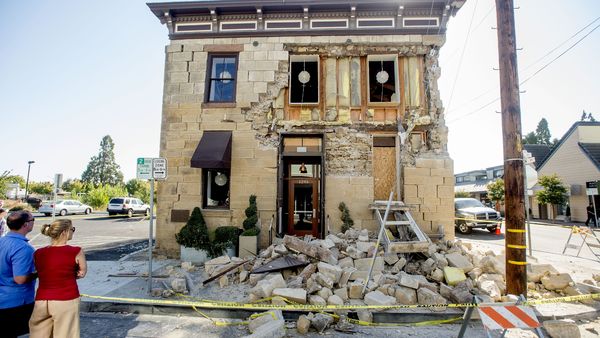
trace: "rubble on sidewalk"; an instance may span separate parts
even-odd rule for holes
[[[173,292],[193,295],[196,286],[188,275],[195,271],[202,273],[203,280],[211,283],[198,282],[198,288],[213,288],[222,294],[232,291],[240,302],[266,302],[274,305],[307,304],[322,306],[363,305],[391,306],[398,305],[442,305],[426,308],[432,311],[443,311],[446,304],[458,304],[471,303],[476,295],[480,302],[509,301],[505,277],[505,257],[490,251],[483,252],[475,245],[463,244],[460,240],[431,243],[424,252],[402,253],[386,253],[381,246],[375,252],[377,232],[351,229],[344,233],[329,235],[322,240],[308,236],[301,238],[287,236],[263,250],[255,257],[246,261],[236,257],[221,256],[204,263],[204,268],[183,262],[180,267],[167,267],[170,278],[164,285],[172,290],[170,294],[158,289],[151,291],[154,296],[171,296]],[[528,299],[556,297],[600,292],[596,285],[600,275],[587,280],[585,284],[575,283],[569,274],[560,273],[549,264],[533,264],[528,267]],[[301,316],[293,326],[301,333],[306,333],[310,329],[321,332],[334,323],[334,316],[322,313],[310,313]],[[251,328],[252,337],[285,334],[285,324],[274,316],[270,316],[269,323],[261,323],[262,330]],[[360,321],[373,322],[373,312],[386,310],[368,311],[363,309],[356,312]],[[347,309],[327,311],[339,315],[349,314]],[[212,299],[230,300],[230,295]],[[584,300],[583,303],[595,303],[595,300]],[[260,317],[251,322],[268,320]]]

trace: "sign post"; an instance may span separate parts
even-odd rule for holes
[[[528,245],[529,255],[533,258],[532,248],[532,244],[530,224],[530,220],[529,207],[530,209],[529,200],[529,191],[527,179],[527,166],[535,164],[535,159],[532,154],[525,150],[523,150],[523,165],[524,189],[525,195],[524,193],[525,213],[526,229],[528,237]]]
[[[152,290],[152,266],[153,232],[154,206],[154,184],[155,180],[163,180],[167,178],[167,160],[164,158],[137,158],[137,179],[146,179],[150,180],[150,210],[148,252],[148,293],[150,294]]]
[[[598,215],[595,202],[595,195],[598,195],[598,185],[600,181],[589,181],[591,182],[586,182],[586,191],[587,195],[591,196],[592,204],[593,204],[594,216],[594,223],[597,228],[599,226],[598,221]]]
[[[59,188],[62,184],[63,176],[62,174],[55,174],[54,182],[53,197],[53,201],[52,208],[53,206],[52,215],[52,222],[56,221],[55,220],[56,205],[57,199],[57,195]]]

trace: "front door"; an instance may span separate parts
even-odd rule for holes
[[[288,234],[299,236],[310,235],[318,238],[318,230],[319,220],[318,209],[319,203],[318,178],[289,178],[288,201]]]

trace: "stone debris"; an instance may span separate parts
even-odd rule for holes
[[[474,295],[482,302],[515,301],[506,294],[505,257],[491,251],[483,252],[475,246],[465,245],[460,240],[432,243],[423,253],[385,253],[382,247],[375,250],[375,232],[351,229],[344,233],[330,234],[323,240],[315,239],[310,236],[300,238],[288,236],[260,252],[258,256],[246,262],[236,257],[221,256],[205,263],[204,269],[207,279],[237,264],[243,263],[219,278],[219,285],[225,291],[235,283],[243,283],[250,286],[247,296],[250,302],[269,298],[273,305],[286,305],[288,301],[300,304],[324,305],[438,305],[473,302]],[[549,264],[532,264],[528,269],[528,298],[532,299],[586,294],[592,292],[583,284],[576,284],[568,274],[560,273]],[[172,296],[172,292],[185,293],[194,286],[186,282],[186,272],[197,268],[192,264],[183,262],[180,267],[167,267],[171,280],[164,286],[173,290],[153,290],[153,296]],[[321,313],[301,315],[294,326],[300,334],[308,333],[310,327],[321,333],[334,322],[334,317]],[[258,323],[250,330],[254,337],[285,334],[285,327],[277,316],[260,316],[253,320]],[[275,272],[265,273],[252,273],[257,269],[267,266],[275,259],[287,257],[303,262],[306,266],[291,266]],[[356,312],[361,321],[372,322],[373,316],[372,311],[360,310]],[[595,275],[592,280],[585,280],[589,287],[596,287],[600,282],[600,275]],[[269,323],[258,324],[261,317],[270,317]],[[429,308],[433,311],[445,310],[444,306]],[[346,310],[335,311],[339,315],[346,314]],[[593,299],[585,303],[597,303]]]
[[[562,320],[547,320],[542,323],[543,327],[548,333],[550,337],[555,338],[580,338],[581,334],[578,327],[576,323],[572,321]]]

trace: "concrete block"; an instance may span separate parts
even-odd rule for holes
[[[318,271],[323,274],[329,277],[333,280],[334,283],[337,283],[339,281],[343,271],[341,267],[322,262],[319,262],[317,265]]]
[[[552,338],[580,338],[581,334],[579,328],[576,323],[571,321],[561,320],[547,320],[542,323],[544,328]]]
[[[373,260],[372,258],[363,258],[361,259],[356,259],[354,262],[355,268],[360,271],[369,271],[369,269]],[[373,271],[383,271],[385,262],[383,258],[384,257],[376,257],[373,266]]]
[[[379,291],[372,291],[374,292],[370,292],[365,295],[364,300],[367,305],[391,305],[395,304],[397,298],[386,295]]]
[[[456,267],[448,267],[448,266],[443,268],[443,273],[447,284],[453,286],[457,284],[466,279],[466,274],[465,276],[464,270]]]
[[[415,289],[401,286],[396,286],[395,289],[394,295],[398,304],[416,304],[417,302],[417,293]]]
[[[302,289],[282,288],[276,288],[278,289],[274,289],[272,294],[275,296],[280,296],[288,299],[289,300],[302,304],[306,304],[306,298],[307,294],[306,290]]]
[[[466,274],[474,268],[470,261],[469,262],[468,258],[458,253],[450,253],[445,256],[448,262],[449,266],[454,267],[455,267],[462,269]]]

